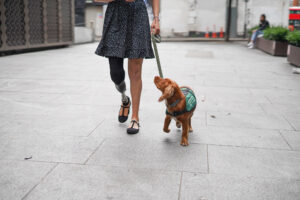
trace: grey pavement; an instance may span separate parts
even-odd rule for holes
[[[93,54],[98,43],[73,46],[65,48],[0,57],[0,200],[7,200],[84,200],[105,199],[218,200],[222,199],[239,200],[300,200],[300,76],[293,73],[293,67],[287,63],[286,58],[273,57],[257,50],[250,50],[245,47],[245,43],[200,42],[159,43],[159,49],[164,75],[174,80],[180,85],[187,85],[193,88],[199,102],[192,121],[194,132],[190,134],[188,147],[179,146],[181,131],[171,124],[172,131],[168,134],[162,132],[165,108],[165,104],[157,102],[160,94],[153,83],[153,77],[158,74],[155,60],[145,60],[143,68],[143,90],[140,113],[141,131],[136,135],[126,135],[126,128],[129,122],[120,125],[117,121],[120,97],[110,79],[107,60]]]

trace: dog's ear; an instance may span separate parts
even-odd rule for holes
[[[172,96],[173,96],[174,92],[174,88],[172,84],[170,84],[170,85],[166,87],[162,95],[159,99],[159,102],[163,101],[163,100],[168,98]]]

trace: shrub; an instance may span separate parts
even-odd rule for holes
[[[300,31],[296,30],[292,32],[289,32],[286,38],[290,44],[300,47]]]
[[[265,39],[279,41],[286,41],[286,37],[288,33],[289,32],[287,28],[281,27],[273,27],[269,28],[265,30],[264,31],[264,36],[263,36]]]

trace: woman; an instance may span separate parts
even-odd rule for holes
[[[132,111],[131,122],[126,132],[130,134],[135,134],[139,132],[139,109],[142,86],[142,81],[141,77],[143,60],[145,58],[154,58],[151,42],[150,28],[146,6],[143,0],[110,0],[106,11],[103,32],[102,39],[96,51],[96,54],[102,56],[107,57],[109,61],[110,71],[111,78],[115,85],[117,90],[122,94],[122,101],[118,119],[120,123],[124,123],[128,118],[131,105],[131,100],[125,93],[126,89],[125,78],[125,73],[123,65],[124,58],[128,58],[128,72],[130,80],[130,88],[132,100]],[[159,0],[153,0],[153,10],[154,18],[151,27],[151,32],[158,35],[160,31],[159,22]],[[95,0],[101,2],[102,0]]]
[[[250,43],[248,44],[248,48],[249,48],[253,49],[255,46],[256,39],[260,36],[264,34],[264,32],[263,31],[268,28],[270,27],[269,23],[266,19],[266,15],[264,14],[263,13],[260,17],[260,19],[259,28],[255,30],[252,31],[252,34]]]

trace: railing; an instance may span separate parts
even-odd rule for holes
[[[0,0],[0,52],[23,49],[68,45],[72,44],[74,40],[74,0]]]

